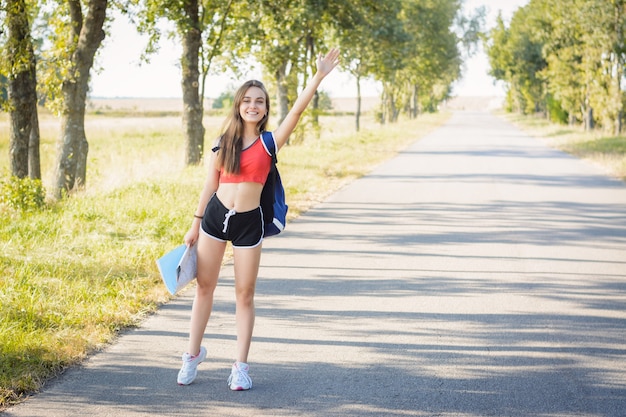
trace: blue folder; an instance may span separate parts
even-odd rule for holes
[[[164,255],[156,261],[162,278],[169,292],[174,295],[196,278],[197,272],[197,245],[187,247],[184,243]]]

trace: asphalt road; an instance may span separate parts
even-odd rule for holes
[[[598,168],[549,148],[493,115],[479,112],[458,112],[443,126],[363,178],[350,184],[288,226],[284,235],[266,240],[256,297],[257,321],[250,359],[254,388],[247,392],[229,392],[226,381],[235,350],[233,266],[225,266],[204,345],[209,351],[207,362],[200,364],[198,380],[186,388],[175,385],[181,354],[186,347],[192,289],[165,306],[139,328],[126,333],[115,344],[48,385],[43,392],[6,412],[7,417],[118,416],[626,416],[626,185],[603,175]]]

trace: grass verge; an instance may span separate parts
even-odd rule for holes
[[[190,223],[206,173],[205,167],[184,167],[171,161],[179,154],[183,144],[179,134],[163,134],[180,128],[178,119],[172,127],[148,121],[142,129],[134,123],[98,117],[90,121],[90,190],[57,203],[49,204],[42,210],[20,212],[0,204],[0,383],[0,409],[18,402],[25,396],[40,389],[46,381],[112,341],[121,329],[138,325],[144,317],[169,299],[156,268],[155,259],[180,242]],[[448,114],[434,114],[384,127],[364,119],[362,133],[349,133],[354,121],[349,117],[324,117],[322,137],[284,148],[279,157],[279,167],[286,189],[292,219],[348,182],[368,172],[375,166],[444,122]],[[53,138],[42,138],[43,147],[51,146]],[[51,157],[44,155],[43,166],[52,166]],[[3,140],[0,128],[0,149]]]
[[[505,118],[529,133],[545,141],[551,146],[587,161],[598,167],[608,175],[626,182],[626,136],[610,136],[601,131],[585,132],[580,126],[568,126],[552,123],[544,118],[514,114],[504,114]]]

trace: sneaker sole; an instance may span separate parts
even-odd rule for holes
[[[177,381],[177,384],[180,386],[187,386],[194,382],[197,376],[197,372],[189,383],[184,383]]]

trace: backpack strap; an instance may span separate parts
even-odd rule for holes
[[[261,133],[262,138],[264,147],[266,151],[272,158],[275,164],[277,162],[276,151],[277,145],[276,147],[276,142],[274,136],[272,132],[265,131]]]

